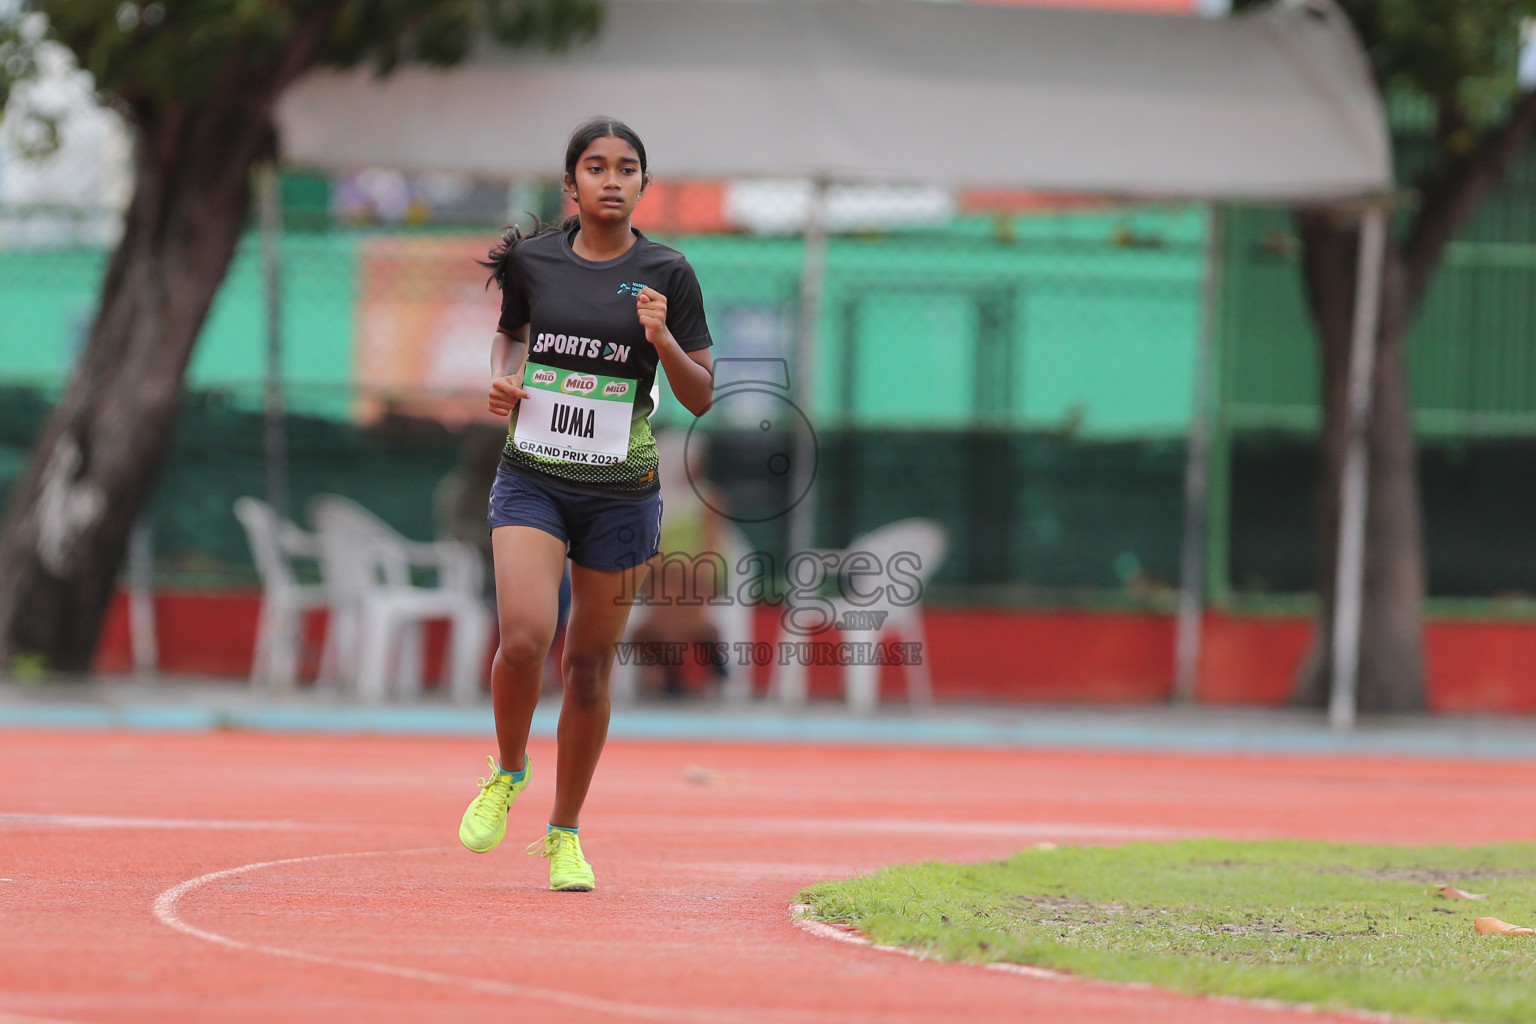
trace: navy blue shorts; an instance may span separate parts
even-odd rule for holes
[[[570,560],[586,569],[612,571],[636,568],[658,553],[662,505],[659,491],[643,498],[601,497],[564,491],[501,465],[490,493],[488,524],[492,530],[502,526],[519,525],[540,529],[566,541]]]

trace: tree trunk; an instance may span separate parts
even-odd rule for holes
[[[1407,383],[1405,345],[1411,314],[1403,252],[1389,241],[1383,271],[1371,418],[1368,436],[1369,468],[1358,699],[1361,712],[1413,711],[1425,708],[1425,685],[1421,634],[1425,588],[1424,557],[1416,458]],[[1322,471],[1316,505],[1318,620],[1294,697],[1297,705],[1326,706],[1330,686],[1340,485],[1346,450],[1348,372],[1358,268],[1359,222],[1324,210],[1298,213],[1308,297],[1319,340],[1322,372]]]
[[[251,200],[251,169],[256,160],[277,153],[272,111],[283,90],[312,64],[337,12],[321,8],[294,23],[292,33],[261,56],[235,55],[195,101],[144,94],[130,104],[135,136],[135,188],[88,340],[62,397],[48,418],[27,469],[12,491],[0,537],[0,674],[22,657],[38,658],[49,671],[88,671],[132,526],[151,492],[170,442],[189,357],[247,221]]]
[[[50,671],[88,670],[131,528],[151,492],[171,437],[190,354],[247,220],[251,198],[250,171],[255,158],[272,149],[271,109],[252,111],[246,99],[226,109],[211,101],[190,112],[167,106],[140,120],[135,155],[136,184],[121,240],[107,272],[97,316],[65,392],[46,423],[27,469],[14,488],[0,537],[0,672],[22,657],[39,658]]]

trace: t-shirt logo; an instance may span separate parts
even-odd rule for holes
[[[628,283],[620,284],[617,291],[618,295],[630,295],[638,297],[641,291],[646,287],[643,283]]]
[[[598,339],[570,335],[541,332],[530,349],[534,355],[550,351],[565,355],[570,355],[593,359],[601,357],[606,360],[623,362],[629,360],[631,347],[627,345],[603,342]]]
[[[584,395],[590,394],[596,390],[597,382],[595,376],[587,374],[571,374],[561,384],[562,390],[568,393]]]

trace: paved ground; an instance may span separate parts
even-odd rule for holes
[[[1320,713],[1289,710],[1177,706],[1097,707],[1019,707],[940,705],[917,712],[898,704],[868,718],[853,717],[836,704],[816,704],[796,711],[758,702],[743,708],[699,701],[691,704],[641,704],[616,709],[612,735],[628,738],[858,743],[1080,749],[1319,754],[1409,754],[1423,756],[1536,758],[1536,719],[1452,715],[1367,718],[1349,734],[1330,730]],[[0,682],[0,728],[145,729],[164,732],[232,728],[263,731],[482,736],[488,727],[488,704],[465,707],[435,701],[367,707],[335,694],[309,691],[275,697],[229,682],[151,683],[122,680],[34,685]],[[553,735],[556,707],[546,700],[535,720],[535,735]]]
[[[488,709],[427,706],[363,709],[315,694],[269,702],[230,686],[162,687],[0,688],[0,1022],[459,1022],[508,1016],[526,1020],[936,1024],[1027,1020],[1079,1024],[1319,1021],[1343,1019],[1082,982],[1061,982],[927,962],[830,941],[794,927],[788,907],[804,884],[908,860],[997,858],[1034,842],[1114,842],[1207,835],[1417,843],[1536,840],[1536,749],[1522,723],[1442,720],[1376,723],[1349,737],[1332,734],[1313,716],[1170,709],[1126,711],[947,709],[858,720],[829,708],[788,715],[767,709],[637,708],[619,713],[582,828],[600,883],[595,894],[549,894],[542,864],[520,848],[540,834],[551,793],[550,708],[541,713],[533,784],[514,810],[508,842],[486,856],[456,846],[456,823],[490,750]]]

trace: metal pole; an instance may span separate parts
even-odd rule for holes
[[[803,238],[804,251],[800,290],[800,305],[793,374],[793,399],[809,419],[813,414],[813,383],[818,331],[825,277],[828,239],[827,214],[827,181],[818,177],[814,182]],[[814,437],[805,432],[796,436],[790,479],[791,495],[804,495],[790,510],[788,518],[787,557],[810,549],[815,538],[815,511],[814,478],[816,462]]]
[[[285,400],[282,371],[282,351],[280,234],[281,229],[280,179],[276,163],[269,163],[260,172],[260,217],[261,259],[265,305],[266,334],[264,396],[264,441],[266,499],[282,518],[288,515],[288,476],[285,422]]]
[[[139,516],[130,532],[128,550],[128,599],[131,651],[135,674],[141,676],[154,675],[158,670],[158,656],[156,626],[153,599],[153,555],[152,522],[147,514]]]
[[[1347,730],[1355,725],[1364,575],[1364,542],[1368,503],[1369,450],[1368,435],[1371,421],[1378,320],[1388,211],[1380,203],[1365,210],[1360,233],[1356,297],[1348,380],[1345,460],[1341,480],[1335,594],[1331,653],[1332,673],[1328,721],[1334,729]]]
[[[1198,687],[1204,601],[1204,557],[1206,541],[1209,466],[1215,407],[1215,369],[1222,238],[1222,213],[1220,207],[1212,205],[1208,224],[1202,290],[1202,309],[1194,378],[1193,408],[1187,445],[1180,592],[1176,637],[1174,699],[1181,702],[1193,701]]]

